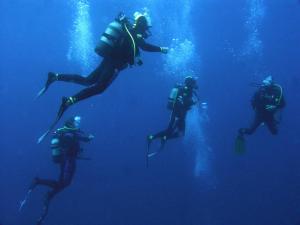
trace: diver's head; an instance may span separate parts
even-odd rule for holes
[[[72,117],[65,122],[65,126],[69,128],[75,129],[79,129],[81,121],[81,117],[79,116],[76,116]]]
[[[270,87],[273,83],[273,77],[270,75],[266,77],[262,82],[262,86],[266,87]]]
[[[133,26],[137,33],[143,36],[143,38],[149,38],[147,37],[151,36],[150,28],[152,25],[151,26],[151,21],[150,17],[147,12],[142,13],[138,12],[135,12],[134,15],[134,26]]]
[[[191,76],[187,76],[186,78],[185,76],[185,80],[184,82],[186,87],[188,87],[190,89],[196,89],[198,88],[197,83],[197,78]]]

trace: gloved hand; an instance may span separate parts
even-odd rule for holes
[[[89,139],[90,140],[94,139],[94,135],[90,134],[89,135],[88,137]]]
[[[141,59],[137,59],[136,64],[137,62],[138,67],[139,66],[143,65],[143,61]]]
[[[182,96],[179,96],[177,99],[177,103],[183,105],[183,100]]]
[[[265,109],[268,111],[272,111],[276,109],[276,106],[274,105],[266,105]]]
[[[167,54],[169,50],[169,48],[167,47],[160,47],[161,51],[163,54]]]

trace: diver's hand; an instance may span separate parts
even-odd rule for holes
[[[168,53],[169,49],[168,47],[160,47],[161,51],[161,53],[166,54]]]
[[[88,138],[90,141],[94,139],[94,135],[90,134],[89,134]]]
[[[277,107],[274,105],[266,105],[265,108],[267,111],[274,111]]]
[[[179,96],[177,99],[177,103],[181,105],[183,105],[183,100],[182,96]]]

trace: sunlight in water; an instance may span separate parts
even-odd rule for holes
[[[249,10],[248,17],[246,21],[245,25],[248,31],[248,39],[245,46],[243,53],[243,55],[245,55],[252,56],[250,55],[260,56],[262,53],[263,44],[260,38],[260,36],[259,29],[265,14],[265,8],[263,0],[248,0],[248,4],[247,5]]]
[[[70,43],[68,52],[67,57],[70,61],[74,61],[80,65],[83,71],[87,70],[92,66],[91,62],[94,55],[93,48],[94,50],[93,36],[91,30],[90,14],[89,13],[90,6],[88,0],[72,0],[71,2],[74,12],[74,21],[72,27],[70,31]]]

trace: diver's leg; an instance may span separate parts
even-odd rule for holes
[[[112,81],[106,81],[108,82],[104,82],[98,83],[94,85],[84,89],[78,93],[71,97],[71,98],[75,100],[76,102],[81,101],[90,97],[100,94],[105,91],[107,87],[111,84]]]
[[[60,170],[59,176],[58,180],[48,179],[42,179],[38,177],[35,177],[32,183],[34,183],[36,185],[42,185],[47,186],[53,189],[57,189],[60,185],[62,177],[63,177],[66,163],[66,161],[63,162],[59,164]]]
[[[243,136],[244,134],[251,135],[252,135],[261,123],[263,122],[262,117],[260,114],[256,113],[255,116],[255,118],[251,126],[249,127],[251,128],[240,128],[239,131],[239,135]]]
[[[55,123],[59,120],[67,109],[72,105],[80,101],[95,95],[100,94],[110,85],[106,83],[100,83],[87,88],[81,91],[75,95],[67,98],[68,97],[62,97],[61,105],[57,114],[56,122]]]
[[[44,202],[42,214],[41,215],[37,221],[36,225],[41,225],[43,222],[48,213],[49,206],[49,202]]]
[[[91,73],[86,77],[76,74],[60,74],[52,72],[49,72],[48,75],[44,88],[39,92],[37,97],[38,97],[45,93],[51,84],[55,82],[56,81],[61,81],[70,82],[82,85],[87,86],[91,85],[97,82],[97,81],[101,75],[101,73],[105,66],[106,62],[105,58],[98,67]]]
[[[73,179],[76,169],[76,159],[75,157],[71,157],[67,159],[63,168],[63,170],[61,174],[60,181],[61,186],[64,188],[70,185]]]
[[[55,187],[59,184],[58,183],[56,180],[46,179],[35,178],[34,183],[35,181],[35,185],[42,185],[47,186],[51,188],[57,188]]]
[[[156,139],[161,138],[168,135],[169,131],[169,129],[164,129],[166,130],[163,130],[155,134],[151,135],[151,137],[152,135],[151,140],[155,140]]]
[[[174,132],[169,135],[168,138],[168,139],[172,139],[184,136],[185,134],[185,118],[179,118],[176,120]]]
[[[53,186],[53,189],[47,193],[45,201],[48,202],[58,193],[62,191],[65,188],[70,185],[74,175],[76,168],[76,159],[73,157],[69,157],[71,158],[66,159],[64,163],[62,163],[60,167],[60,171],[59,180],[57,181],[55,186]]]
[[[103,67],[101,70],[101,74],[97,76],[97,82],[93,85],[90,87],[86,88],[73,96],[66,98],[68,97],[63,97],[62,100],[56,119],[52,126],[53,127],[60,119],[69,106],[70,106],[80,101],[95,95],[100,94],[105,91],[107,87],[111,84],[121,70],[120,68],[119,70],[115,61],[109,59],[105,59],[102,63],[101,67]]]
[[[265,119],[265,121],[264,121],[268,128],[271,133],[271,134],[276,135],[278,134],[278,130],[277,126],[278,122],[275,120],[274,115],[268,115]]]
[[[176,117],[174,112],[172,112],[169,123],[168,127],[165,131],[163,135],[162,137],[161,135],[161,144],[160,149],[163,149],[165,145],[167,140],[171,139],[174,134],[175,133],[176,133],[177,126],[178,120],[178,118]]]
[[[43,210],[41,215],[38,220],[36,225],[41,225],[46,217],[48,213],[49,207],[50,202],[53,197],[61,190],[61,188],[59,184],[59,182],[57,182],[57,184],[53,189],[53,190],[46,193],[44,200],[43,206]]]
[[[49,205],[52,198],[59,192],[63,189],[61,183],[61,179],[63,178],[63,174],[65,169],[66,163],[64,162],[60,164],[60,171],[59,180],[57,181],[55,181],[55,186],[53,181],[53,183],[52,190],[46,193],[45,198],[44,196],[43,210],[41,215],[38,220],[36,225],[41,225],[43,222],[48,213]]]
[[[89,87],[84,89],[75,95],[68,98],[64,97],[62,98],[62,102],[57,116],[58,118],[59,119],[70,105],[74,104],[80,101],[95,95],[101,94],[113,81],[116,77],[118,73],[118,70],[113,67],[112,65],[106,64],[106,66],[103,70],[101,75],[97,81],[97,83]]]
[[[56,80],[59,81],[70,82],[78,84],[85,86],[89,86],[96,83],[99,79],[105,68],[107,64],[105,58],[98,67],[87,76],[87,77],[75,74],[57,74]]]
[[[164,130],[152,135],[149,135],[147,136],[148,142],[152,143],[150,142],[156,139],[161,138],[167,139],[165,138],[172,133],[174,128],[175,120],[175,116],[173,112],[172,112],[169,123],[167,129]]]

